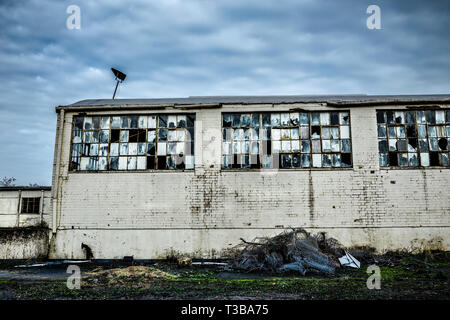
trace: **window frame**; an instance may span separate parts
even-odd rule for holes
[[[430,150],[430,138],[434,138],[439,139],[439,136],[433,137],[429,137],[429,125],[436,127],[442,127],[445,132],[446,127],[450,126],[450,122],[446,121],[448,111],[450,114],[450,108],[428,108],[416,108],[396,109],[388,108],[375,110],[376,132],[378,159],[378,165],[381,170],[400,170],[431,169],[450,169],[450,150]],[[396,135],[394,139],[397,140],[404,139],[406,142],[406,151],[399,151],[396,145],[397,150],[389,151],[390,144],[389,143],[390,138],[389,131],[389,127],[393,128],[402,127],[404,128],[405,138],[398,137],[397,129],[394,129]],[[407,155],[408,165],[400,165],[399,155],[403,153],[413,153],[417,154],[417,166],[413,166],[409,165],[409,156]],[[436,123],[436,118],[433,124],[428,122],[426,112],[429,111],[444,111],[444,123]],[[415,137],[409,138],[407,132],[407,112],[414,112],[414,128],[416,135]],[[441,158],[440,154],[444,153],[448,155],[449,165],[431,165],[431,160],[430,153],[432,152],[438,154],[438,160],[441,164]],[[408,151],[408,139],[416,139],[417,143],[416,152]],[[395,115],[396,112],[404,112],[404,118],[403,123],[397,123]],[[395,153],[397,157],[397,165],[390,165],[389,157],[391,153]],[[422,158],[421,153],[428,153],[428,165],[422,165]],[[387,152],[380,152],[380,141],[386,141],[387,147]],[[421,152],[420,140],[426,140],[427,146],[427,151]],[[385,138],[379,136],[379,129],[380,125],[385,125]],[[382,154],[387,154],[387,166],[381,166],[381,158]],[[423,112],[425,119],[424,123],[418,122],[417,113],[419,112]],[[425,137],[419,137],[419,125],[423,125],[425,128]],[[388,123],[387,112],[393,112],[393,123]],[[384,114],[384,123],[379,123],[379,111]],[[448,144],[450,143],[450,136],[443,132]]]
[[[342,110],[338,109],[328,110],[293,110],[266,111],[268,110],[261,111],[257,110],[253,111],[225,111],[221,112],[221,136],[220,138],[221,144],[220,165],[221,171],[227,172],[246,171],[266,171],[281,170],[285,171],[294,170],[352,170],[354,166],[353,155],[353,148],[351,126],[351,111],[348,109]],[[252,153],[251,150],[251,143],[252,139],[248,139],[250,146],[248,155],[249,157],[249,168],[239,167],[235,167],[223,168],[224,156],[228,156],[232,157],[234,163],[233,142],[233,136],[230,141],[224,141],[224,129],[236,129],[232,124],[230,127],[224,127],[224,115],[231,114],[231,122],[233,113],[241,115],[246,114],[250,114],[250,126],[238,127],[245,130],[250,130],[255,128],[259,128],[259,152],[257,156],[259,156],[259,168],[252,167],[251,160]],[[282,152],[280,148],[278,155],[278,168],[273,167],[275,160],[272,156],[272,168],[265,168],[263,162],[264,151],[263,142],[270,141],[272,150],[273,146],[272,132],[270,139],[264,141],[263,128],[280,129],[280,144],[283,140],[281,138],[281,130],[299,128],[299,151]],[[349,154],[349,159],[351,163],[349,166],[344,166],[334,167],[332,163],[329,167],[313,167],[313,154],[319,154],[321,157],[321,162],[323,165],[323,155],[342,154],[342,140],[348,140],[350,141],[350,151],[344,154]],[[283,126],[281,120],[281,113],[291,114],[292,113],[308,113],[308,128],[309,130],[308,139],[302,139],[309,141],[309,153],[301,152],[301,127],[303,127],[300,122],[297,125]],[[331,151],[323,152],[322,135],[322,127],[337,127],[339,131],[339,152],[335,152]],[[309,154],[310,167],[295,167],[283,168],[281,164],[283,154],[293,155],[297,155]],[[325,113],[330,114],[334,112],[338,113],[338,124],[324,124],[312,125],[312,113],[318,113],[320,122],[320,114]],[[269,126],[265,127],[263,123],[263,114],[280,114],[280,126]],[[312,139],[312,126],[320,126],[320,135],[318,139]],[[321,153],[313,153],[312,142],[314,140],[320,141]],[[341,126],[348,126],[349,131],[348,133],[349,137],[346,139],[341,138]],[[348,114],[348,124],[340,124],[340,112],[344,112]],[[254,127],[251,123],[253,114],[259,114],[259,127]],[[231,154],[224,154],[224,142],[230,142]],[[237,155],[242,157],[247,154],[241,152]],[[270,155],[274,155],[273,150]],[[294,140],[290,137],[289,141]],[[330,138],[325,140],[334,140]]]
[[[101,113],[78,113],[72,115],[71,128],[69,162],[68,173],[114,173],[125,172],[129,173],[138,172],[193,172],[195,169],[195,126],[197,115],[195,112],[156,113],[151,112],[143,113],[113,113],[109,114]],[[139,122],[137,128],[122,128],[121,124],[119,129],[119,151],[120,149],[120,139],[122,130],[134,130],[145,129],[145,142],[146,148],[144,157],[154,157],[155,160],[153,169],[124,169],[110,170],[111,147],[112,139],[111,131],[116,128],[112,128],[112,121],[113,117],[120,117],[122,122],[122,117],[139,117],[142,116],[156,116],[156,128],[148,128],[148,123],[146,128],[139,128]],[[97,170],[84,170],[73,168],[72,163],[74,144],[81,144],[80,157],[80,165],[83,151],[84,137],[84,131],[96,131],[107,130],[101,128],[101,117],[109,117],[108,139],[107,162],[107,169],[101,171],[97,166]],[[169,169],[167,163],[167,157],[171,156],[168,152],[168,133],[169,129],[184,129],[184,151],[186,151],[186,142],[190,142],[192,154],[188,155],[193,157],[192,168],[186,168],[186,161],[183,169],[177,168]],[[167,130],[165,144],[166,142],[166,163],[164,169],[158,168],[158,144],[159,116],[180,116],[178,115],[189,116],[193,116],[193,126],[188,128],[186,119],[186,126],[181,128],[169,128],[168,122],[166,128]],[[73,143],[75,128],[75,119],[82,116],[84,124],[84,117],[100,117],[100,129],[82,129],[82,141],[79,143]],[[155,130],[155,155],[148,155],[148,130]],[[187,132],[191,127],[193,134],[190,141],[186,140]],[[100,146],[100,135],[99,142],[94,142]],[[120,152],[117,156],[112,156],[119,158]],[[131,155],[135,157],[139,157],[139,155]],[[97,156],[99,159],[101,156]]]

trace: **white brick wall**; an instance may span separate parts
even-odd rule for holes
[[[82,258],[81,242],[88,244],[93,250],[95,258],[120,258],[126,255],[134,255],[136,259],[163,257],[171,249],[180,253],[206,257],[217,257],[239,242],[240,237],[248,239],[267,234],[276,234],[284,228],[303,226],[314,231],[324,230],[347,245],[369,245],[379,250],[412,247],[432,247],[449,248],[448,229],[450,225],[449,169],[380,169],[378,163],[378,151],[375,108],[350,108],[353,168],[345,169],[303,169],[274,172],[244,171],[221,171],[221,112],[232,112],[286,110],[300,106],[306,110],[329,110],[333,108],[310,104],[295,105],[237,105],[214,109],[196,109],[195,146],[196,170],[183,172],[127,172],[73,173],[68,171],[72,113],[66,112],[61,154],[60,205],[58,209],[58,228],[51,251],[52,258]],[[111,114],[141,112],[111,111]],[[53,186],[56,180],[54,171]]]

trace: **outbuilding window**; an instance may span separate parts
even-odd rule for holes
[[[157,115],[132,115],[110,116],[74,116],[73,128],[71,170],[76,171],[113,171],[122,170],[126,171],[154,169],[162,170],[171,169],[194,169],[194,130],[195,114],[159,114]]]
[[[317,112],[303,112],[251,113],[223,113],[222,169],[251,168],[279,168],[283,169],[296,168],[336,168],[352,166],[351,153],[350,122],[348,111]]]
[[[377,116],[379,159],[379,163],[380,167],[417,167],[440,166],[446,167],[450,166],[449,159],[450,141],[450,110],[411,110],[405,111],[377,110]]]
[[[39,214],[40,208],[40,197],[24,197],[23,199],[22,197],[21,213],[28,214]]]

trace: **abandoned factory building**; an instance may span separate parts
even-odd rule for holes
[[[131,257],[138,259],[164,258],[170,254],[181,254],[199,258],[223,258],[240,240],[276,234],[285,229],[303,227],[312,232],[325,232],[347,246],[367,246],[382,250],[439,248],[449,250],[450,204],[450,95],[399,96],[344,95],[340,96],[273,96],[199,97],[160,99],[85,100],[55,108],[58,116],[51,193],[36,221],[43,222],[49,227],[49,258],[85,258],[85,252],[80,244],[88,245],[95,259]]]

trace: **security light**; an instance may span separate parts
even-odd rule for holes
[[[112,100],[113,98],[114,100],[116,92],[118,87],[119,82],[123,82],[125,80],[126,76],[127,75],[118,70],[114,68],[111,68],[112,71],[115,77],[116,82],[117,81],[113,96]]]

